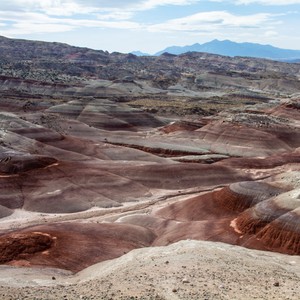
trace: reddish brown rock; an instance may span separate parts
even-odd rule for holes
[[[254,182],[242,182],[234,183],[229,186],[222,189],[176,203],[170,205],[157,211],[156,214],[166,219],[178,220],[183,221],[188,221],[217,219],[234,216],[252,206],[281,192],[282,190],[264,183]]]
[[[299,207],[299,202],[295,196],[297,194],[297,190],[294,191],[283,193],[276,197],[270,197],[270,199],[265,200],[246,210],[239,215],[235,222],[237,227],[240,232],[247,234],[255,234],[262,230],[265,226],[274,221],[283,215]],[[292,224],[293,222],[291,217]]]
[[[53,243],[54,243],[54,239],[49,235],[45,233],[37,232],[33,232],[29,233],[18,233],[0,236],[0,262],[1,264],[13,261],[24,259],[39,252],[45,251],[50,248]]]
[[[299,206],[298,208],[285,214],[281,215],[281,216],[265,226],[256,236],[263,244],[267,250],[271,251],[275,251],[288,254],[295,255],[300,255],[300,228],[299,221],[300,211]]]
[[[271,169],[293,163],[299,164],[300,160],[300,153],[297,149],[295,151],[272,155],[267,157],[263,157],[259,158],[255,157],[247,158],[248,157],[242,158],[230,158],[226,160],[222,160],[221,162],[218,162],[215,164],[231,167],[235,169],[259,169],[257,170],[264,169]]]
[[[285,118],[289,120],[300,120],[299,105],[299,99],[297,96],[297,98],[286,102],[279,106],[277,106],[274,108],[270,110],[270,111],[273,115]]]
[[[48,157],[40,155],[20,155],[13,153],[9,153],[2,154],[0,160],[0,175],[11,175],[25,172],[36,169],[40,169],[45,168],[58,162],[54,157]]]
[[[156,237],[151,231],[141,227],[132,225],[106,224],[90,224],[78,223],[75,225],[71,223],[56,223],[58,224],[31,227],[24,230],[0,236],[1,262],[16,265],[21,265],[23,264],[35,266],[36,265],[60,268],[76,272],[86,267],[101,261],[116,258],[133,249],[149,246]]]

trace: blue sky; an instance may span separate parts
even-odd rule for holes
[[[0,34],[7,37],[37,40],[62,42],[74,45],[110,51],[128,52],[138,50],[152,54],[171,45],[187,45],[206,42],[216,39],[223,40],[228,39],[238,42],[254,42],[264,44],[271,44],[278,47],[300,50],[300,0],[140,0],[111,0],[107,1],[101,0],[10,0],[0,2]]]

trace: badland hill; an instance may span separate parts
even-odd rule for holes
[[[70,299],[91,299],[101,295],[102,299],[199,299],[235,299],[249,297],[249,286],[254,286],[257,297],[268,300],[268,294],[297,300],[299,271],[294,263],[300,253],[300,104],[300,64],[242,57],[229,57],[205,53],[163,54],[157,57],[139,57],[132,54],[111,53],[61,44],[9,39],[2,37],[0,43],[0,229],[1,293],[6,300],[39,295],[40,299],[57,299],[63,290]],[[257,283],[257,270],[265,284]]]

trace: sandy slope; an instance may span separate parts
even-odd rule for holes
[[[299,299],[300,257],[252,250],[226,244],[187,240],[165,247],[157,247],[134,250],[117,259],[96,264],[74,275],[57,269],[22,269],[22,273],[18,270],[5,266],[0,266],[0,296],[2,300],[11,299],[171,299],[272,299]]]

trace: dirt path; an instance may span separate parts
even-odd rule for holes
[[[181,191],[153,191],[153,196],[148,200],[142,198],[140,202],[124,203],[121,207],[101,209],[103,208],[94,208],[90,210],[69,214],[53,214],[26,212],[20,210],[16,210],[15,214],[0,220],[1,229],[0,232],[7,232],[7,230],[13,230],[43,224],[49,224],[58,222],[73,221],[87,222],[91,221],[93,222],[112,221],[122,216],[133,213],[143,213],[148,212],[154,208],[201,194],[223,187],[223,185],[215,187],[200,188]]]

